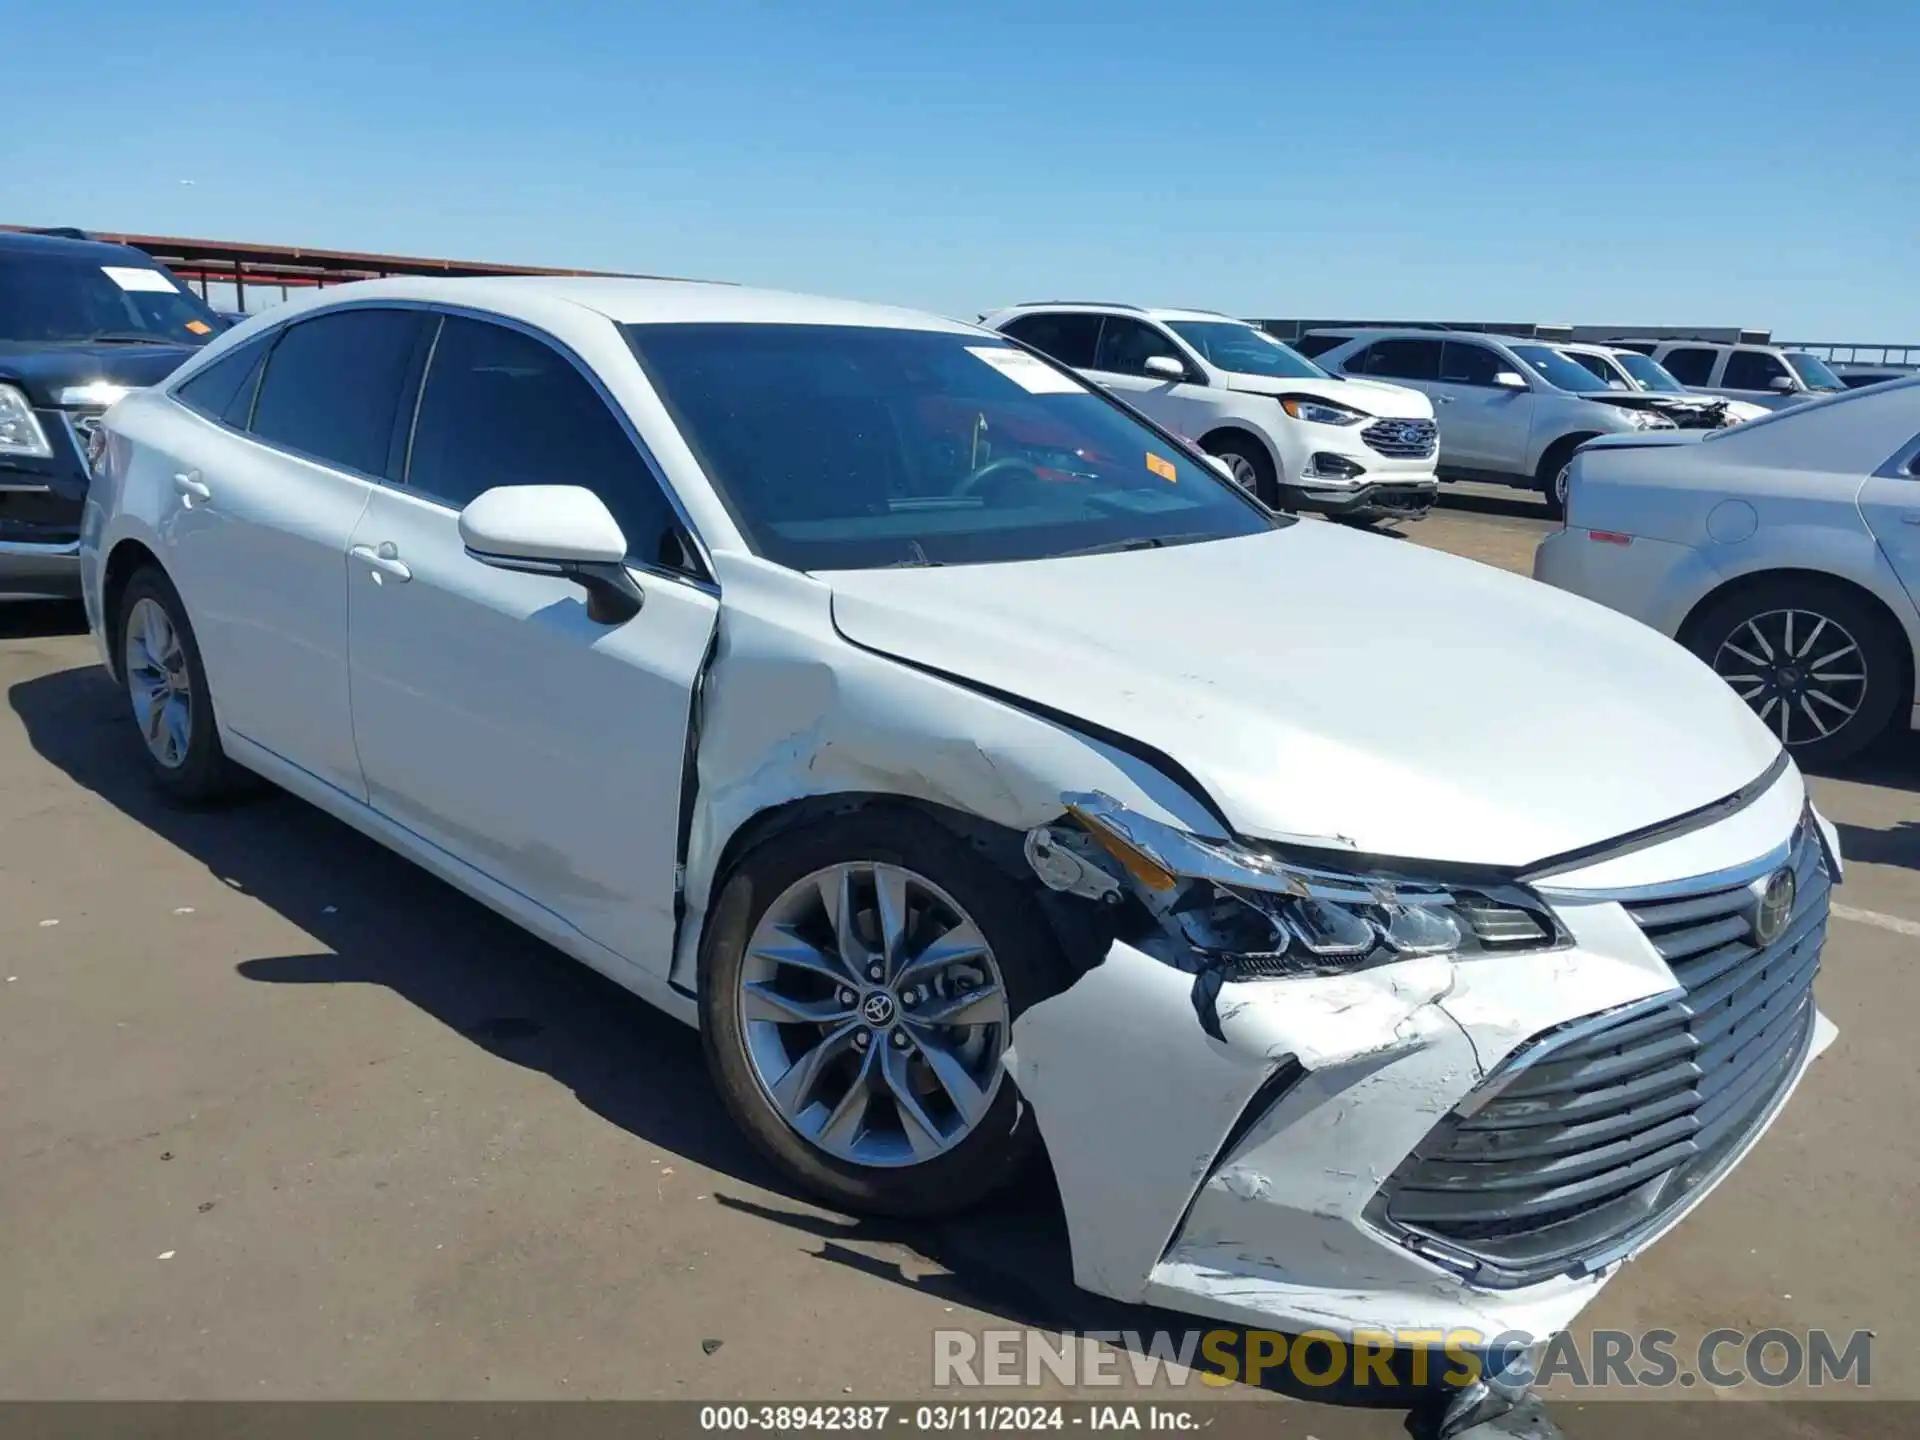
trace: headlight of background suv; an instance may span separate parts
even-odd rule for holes
[[[1369,418],[1367,414],[1342,405],[1308,396],[1278,396],[1281,407],[1291,418],[1312,423],[1339,426],[1349,426]]]
[[[53,453],[39,420],[25,394],[13,385],[0,384],[0,455],[50,459]]]
[[[1572,943],[1547,906],[1523,887],[1495,879],[1465,884],[1386,872],[1340,871],[1230,841],[1204,839],[1130,811],[1105,794],[1063,795],[1070,823],[1041,827],[1028,835],[1027,856],[1045,884],[1121,904],[1129,891],[1173,946],[1143,945],[1185,969],[1214,971],[1231,980],[1339,974],[1421,956],[1501,954],[1555,948]]]
[[[1677,428],[1676,422],[1666,415],[1657,412],[1644,410],[1625,410],[1623,412],[1634,427],[1641,430],[1672,429]]]

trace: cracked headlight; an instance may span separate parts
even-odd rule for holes
[[[1292,418],[1306,422],[1336,426],[1351,426],[1371,417],[1364,412],[1332,402],[1308,396],[1291,395],[1279,397],[1281,408]]]
[[[1571,941],[1546,905],[1523,887],[1499,880],[1463,884],[1395,873],[1329,870],[1231,841],[1208,840],[1127,810],[1108,796],[1095,793],[1062,796],[1074,826],[1042,827],[1029,837],[1028,853],[1040,878],[1051,887],[1119,903],[1124,887],[1150,912],[1166,945],[1151,947],[1181,968],[1216,971],[1229,979],[1335,974],[1422,956],[1503,954],[1560,947]]]
[[[1637,429],[1648,430],[1673,429],[1677,428],[1676,422],[1665,414],[1652,411],[1627,409],[1622,412],[1630,425]]]

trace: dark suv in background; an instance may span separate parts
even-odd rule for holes
[[[200,346],[229,325],[147,255],[134,248],[77,238],[76,233],[0,232],[0,599],[77,596],[79,521],[89,478],[86,442],[100,415],[126,390],[158,383]]]

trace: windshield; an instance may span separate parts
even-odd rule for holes
[[[1609,388],[1624,390],[1630,388],[1627,382],[1609,363],[1608,357],[1595,353],[1575,351],[1561,351],[1563,355],[1604,383]]]
[[[1817,391],[1840,391],[1846,388],[1843,382],[1821,359],[1804,352],[1782,352],[1807,388]]]
[[[1274,528],[1275,520],[1207,464],[1038,357],[986,335],[843,326],[704,323],[626,325],[628,340],[686,441],[755,552],[787,567],[805,570],[1029,560],[1094,549],[1121,549],[1244,536]]]
[[[1576,363],[1557,350],[1541,345],[1515,345],[1510,347],[1514,354],[1550,384],[1560,389],[1575,392],[1590,392],[1604,387],[1596,381],[1596,377],[1582,365]]]
[[[1302,355],[1253,325],[1224,321],[1168,321],[1168,326],[1211,364],[1226,371],[1278,378],[1332,378],[1328,373]]]
[[[127,252],[123,263],[101,264],[98,255],[112,252],[66,253],[0,252],[0,340],[34,344],[72,343],[93,340],[132,343],[146,342],[198,346],[228,327],[224,321],[137,252]]]
[[[1685,387],[1661,365],[1650,357],[1636,352],[1627,351],[1614,354],[1613,359],[1628,372],[1643,390],[1662,393],[1685,393]]]

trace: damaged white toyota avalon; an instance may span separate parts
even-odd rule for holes
[[[1264,511],[1181,442],[1005,336],[920,314],[715,285],[576,279],[412,280],[330,288],[245,323],[106,416],[81,542],[88,619],[160,787],[193,801],[252,771],[342,818],[701,1031],[715,1078],[741,1128],[799,1184],[845,1208],[918,1215],[976,1203],[1043,1153],[1064,1199],[1076,1279],[1092,1291],[1261,1326],[1555,1331],[1742,1159],[1834,1033],[1812,1001],[1838,847],[1776,739],[1704,664],[1632,619],[1471,561]]]

